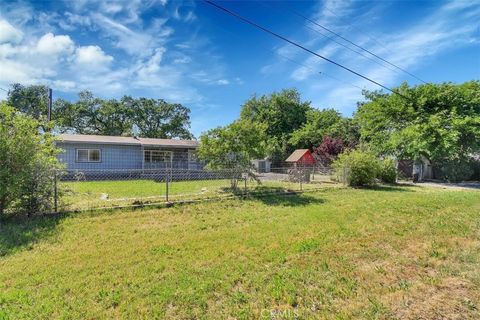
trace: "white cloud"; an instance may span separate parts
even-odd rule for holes
[[[112,56],[106,54],[100,47],[91,45],[89,46],[81,46],[76,49],[75,58],[75,62],[78,67],[83,68],[87,68],[88,70],[92,70],[103,71],[107,69],[109,65],[114,59]]]
[[[123,2],[104,0],[80,0],[64,3],[66,10],[43,12],[22,4],[22,11],[16,6],[9,6],[5,15],[2,8],[2,16],[7,18],[10,26],[14,26],[18,34],[6,43],[0,43],[0,86],[7,87],[12,83],[17,82],[24,84],[46,84],[58,91],[71,93],[88,89],[101,96],[108,97],[130,94],[138,96],[161,97],[167,100],[192,105],[203,103],[204,96],[192,85],[192,75],[201,70],[208,70],[204,79],[208,79],[207,85],[211,85],[236,82],[224,78],[222,66],[213,45],[205,38],[198,36],[196,28],[188,31],[185,36],[177,35],[172,25],[181,26],[196,19],[194,12],[195,3],[182,3],[179,21],[172,21],[171,12],[179,3],[169,4],[165,1],[153,0],[146,1],[134,0]],[[143,19],[145,11],[154,7],[157,13],[155,18]],[[209,65],[205,64],[203,57],[208,57]],[[82,40],[81,44],[74,41],[78,38]],[[3,32],[0,37],[6,37]]]
[[[7,21],[2,19],[0,19],[0,44],[3,43],[9,43],[7,42],[17,43],[21,41],[23,37],[23,32],[17,29],[13,26]]]
[[[74,48],[74,43],[68,35],[62,35],[56,36],[51,33],[47,33],[39,39],[36,48],[40,54],[56,56],[62,54],[68,54],[73,52]]]
[[[226,85],[230,84],[230,81],[226,79],[220,79],[215,82],[219,85]]]
[[[66,80],[54,80],[53,82],[53,86],[57,89],[61,91],[68,92],[73,92],[77,90],[77,87],[75,82],[74,81]]]
[[[193,60],[190,57],[186,56],[182,56],[182,57],[174,59],[173,62],[173,63],[178,64],[186,64],[191,62]]]

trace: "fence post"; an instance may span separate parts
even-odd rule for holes
[[[170,201],[169,200],[169,177],[168,172],[165,176],[166,184],[166,202]]]
[[[304,190],[303,189],[302,183],[303,181],[304,174],[304,170],[300,170],[299,179],[300,177],[299,181],[300,179],[300,191]]]
[[[244,188],[244,192],[246,196],[247,193],[247,183],[248,173],[245,173]]]
[[[54,170],[54,212],[57,213],[58,211],[58,196],[57,179],[57,170]]]

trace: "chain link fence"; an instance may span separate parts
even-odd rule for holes
[[[57,171],[53,182],[54,194],[54,208],[55,212],[98,209],[103,208],[132,207],[195,201],[221,198],[253,196],[276,193],[283,194],[320,188],[331,182],[332,169],[328,168],[311,166],[307,167],[298,167],[294,166],[271,168],[269,172],[260,173],[250,170],[227,169],[219,170],[207,170],[178,169],[174,165],[170,168],[143,170],[65,170]]]

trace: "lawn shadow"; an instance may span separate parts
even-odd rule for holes
[[[318,198],[306,193],[298,192],[287,190],[281,187],[261,187],[249,193],[248,196],[249,199],[257,200],[262,202],[265,204],[275,206],[304,206],[312,204],[317,204],[324,203],[326,200]]]
[[[358,188],[360,189],[377,191],[388,192],[413,192],[419,187],[415,185],[399,184],[383,184],[381,185],[377,185]]]
[[[64,214],[57,214],[50,216],[19,217],[4,218],[0,220],[0,257],[9,255],[24,249],[32,249],[34,244],[40,240],[54,236],[58,231],[57,225],[68,215]]]

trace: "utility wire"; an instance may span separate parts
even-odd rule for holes
[[[399,71],[371,57],[366,55],[361,51],[357,51],[341,42],[336,40],[335,38],[325,34],[321,32],[317,29],[313,28],[306,24],[304,24],[305,27],[320,35],[353,52],[371,61],[372,62],[377,64],[389,70],[394,72],[399,73]],[[273,6],[257,1],[259,4],[265,7],[273,8]],[[287,8],[286,10],[290,11],[292,11]]]
[[[278,55],[284,59],[285,59],[304,68],[306,68],[312,70],[312,71],[324,76],[328,77],[343,83],[346,84],[350,85],[357,88],[361,90],[363,90],[363,88],[351,83],[340,79],[334,76],[328,74],[322,71],[315,70],[315,69],[310,66],[307,65],[299,62],[295,60],[291,59],[284,55],[280,54],[277,52]]]
[[[347,81],[341,79],[327,73],[323,71],[318,70],[313,67],[290,58],[287,56],[280,53],[274,49],[270,48],[267,46],[258,46],[258,48],[264,50],[262,49],[268,50],[279,56],[283,59],[287,61],[302,67],[310,70],[322,76],[324,76],[333,79],[337,81],[351,86],[360,89],[358,90],[362,90],[365,89],[359,86]],[[231,35],[239,39],[241,39],[241,37],[237,34],[225,28],[219,24],[215,23],[220,28],[224,31],[229,33]]]
[[[378,40],[370,33],[366,31],[362,28],[351,23],[346,19],[338,15],[327,7],[325,6],[324,5],[324,9],[330,12],[331,14],[340,19],[346,24],[348,24],[350,28],[356,29],[359,31],[363,32],[368,38],[372,40],[385,49],[391,53],[392,51],[388,48],[387,48],[385,44]]]
[[[426,84],[426,82],[415,75],[404,69],[395,64],[394,64],[372,52],[369,50],[357,44],[328,28],[307,17],[300,13],[292,9],[287,8],[287,10],[313,24],[323,29],[324,30],[329,32],[354,46],[366,52],[380,60],[394,67],[399,70],[400,70],[414,78]]]
[[[409,98],[398,92],[392,89],[353,70],[319,54],[297,43],[262,26],[228,9],[209,0],[203,0],[207,3],[235,17],[240,20],[257,28],[271,35],[289,43],[324,60],[329,62],[358,76],[378,86],[398,95],[403,97],[409,101]]]
[[[8,90],[5,89],[0,87],[0,90],[2,90],[8,93]]]

